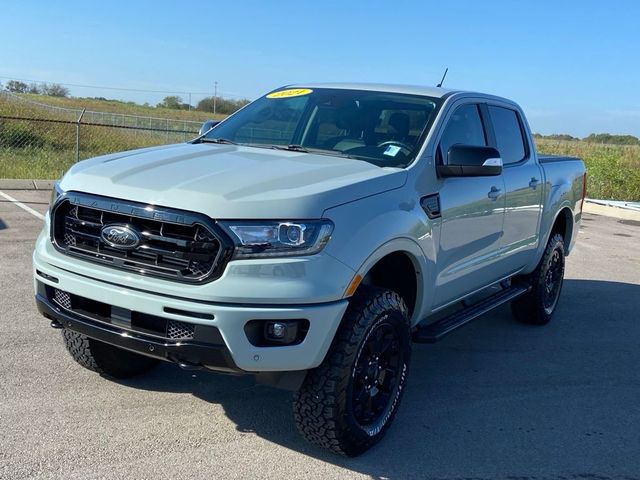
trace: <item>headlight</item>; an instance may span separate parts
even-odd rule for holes
[[[221,226],[230,234],[236,244],[234,258],[251,258],[280,257],[310,255],[320,252],[329,240],[334,226],[330,220],[313,220],[311,221],[246,221],[220,222]]]
[[[50,201],[50,206],[54,204],[58,197],[64,193],[64,191],[60,188],[59,183],[57,180],[56,182],[54,182],[51,194]]]

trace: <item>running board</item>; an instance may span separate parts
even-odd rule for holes
[[[475,319],[499,306],[516,298],[524,294],[529,290],[528,286],[512,286],[451,315],[424,326],[419,326],[412,336],[415,343],[435,343],[453,331],[469,323]]]

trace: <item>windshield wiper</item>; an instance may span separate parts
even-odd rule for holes
[[[308,149],[300,145],[294,144],[290,144],[292,145],[271,145],[271,148],[281,150],[294,151],[298,152],[309,153]]]
[[[323,155],[336,156],[348,158],[356,158],[351,155],[341,151],[337,150],[326,149],[312,148],[303,147],[302,145],[293,144],[289,145],[270,145],[270,148],[281,150],[293,151],[298,152],[319,154]]]
[[[214,139],[204,137],[200,139],[200,142],[207,143],[226,144],[237,145],[237,143],[233,141],[223,138],[212,138]]]
[[[347,153],[338,150],[314,148],[310,148],[295,144],[286,145],[270,144],[244,144],[247,146],[251,147],[273,149],[297,152],[333,156],[361,160],[362,159]]]

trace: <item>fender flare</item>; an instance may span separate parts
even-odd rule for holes
[[[429,281],[428,277],[434,269],[430,268],[424,253],[418,244],[413,240],[405,237],[401,237],[386,242],[375,249],[364,261],[355,273],[364,279],[371,269],[382,259],[392,253],[402,253],[406,254],[413,264],[416,276],[416,299],[411,321],[412,326],[416,325],[422,318],[422,314],[426,304],[430,304],[431,299],[429,298],[431,290],[425,288]]]
[[[567,224],[567,228],[570,233],[570,237],[565,239],[565,246],[569,246],[571,242],[571,238],[575,233],[574,214],[570,200],[567,198],[571,191],[571,185],[567,182],[563,182],[552,187],[548,200],[545,205],[552,206],[557,202],[558,205],[552,218],[547,222],[545,219],[545,211],[542,212],[542,220],[540,223],[540,228],[544,233],[540,235],[540,240],[534,261],[524,270],[524,273],[529,273],[535,269],[539,263],[550,238],[552,229],[559,217],[565,210],[569,210],[570,223]]]

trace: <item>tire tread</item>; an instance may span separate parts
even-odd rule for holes
[[[90,338],[86,336],[64,328],[62,332],[64,342],[67,350],[75,361],[83,367],[102,376],[122,379],[131,377],[145,373],[152,369],[159,361],[155,359],[125,350]]]
[[[531,286],[531,291],[517,299],[511,302],[511,310],[514,317],[520,322],[535,325],[544,325],[549,322],[553,314],[547,314],[542,305],[542,297],[544,286],[544,269],[554,251],[559,244],[564,258],[564,239],[561,234],[557,233],[550,238],[541,260],[535,270],[526,277]]]
[[[373,287],[361,287],[360,291],[353,297],[324,362],[317,368],[309,372],[301,389],[294,396],[294,419],[298,430],[309,442],[342,455],[352,456],[361,453],[378,440],[374,439],[368,444],[356,446],[341,420],[344,413],[343,408],[352,366],[359,344],[372,320],[383,312],[390,310],[400,310],[408,322],[408,311],[404,302],[398,294],[392,291]]]

